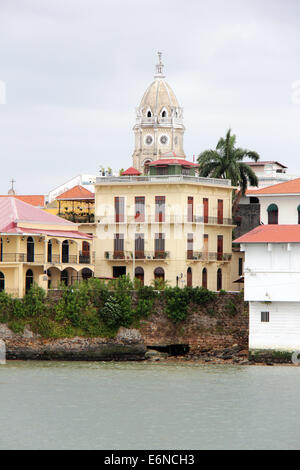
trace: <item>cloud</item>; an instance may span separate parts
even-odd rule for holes
[[[152,79],[157,51],[162,49],[168,80],[185,111],[185,149],[188,156],[214,146],[230,125],[237,134],[239,145],[259,151],[262,158],[278,160],[288,165],[292,173],[300,173],[300,165],[298,156],[300,108],[292,99],[292,83],[300,79],[298,60],[299,50],[300,3],[296,0],[271,0],[244,2],[237,0],[186,1],[172,0],[145,2],[134,0],[71,0],[62,2],[57,0],[1,0],[0,32],[1,79],[6,83],[7,105],[0,105],[0,137],[3,166],[0,175],[1,194],[7,191],[11,177],[15,177],[19,193],[47,193],[49,189],[80,172],[96,173],[100,165],[118,168],[130,166],[133,149],[134,110]]]

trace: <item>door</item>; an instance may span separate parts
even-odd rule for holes
[[[223,200],[218,200],[218,206],[217,219],[217,223],[219,224],[223,224]]]
[[[187,221],[189,222],[193,222],[193,197],[188,197],[188,202]]]
[[[33,272],[30,268],[29,270],[27,270],[26,274],[25,289],[25,293],[28,293],[33,283]]]
[[[192,285],[192,269],[189,267],[187,270],[187,287],[192,287],[193,283]]]
[[[208,198],[203,198],[203,219],[204,223],[208,223],[208,215],[209,209],[208,202]]]
[[[220,261],[223,259],[223,237],[222,235],[218,235],[217,240],[217,260]]]
[[[144,285],[144,272],[143,268],[139,267],[138,266],[135,270],[135,278],[136,278],[140,281],[141,285]]]

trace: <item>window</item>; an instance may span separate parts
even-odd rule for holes
[[[62,263],[69,263],[69,242],[68,240],[64,240],[62,244]]]
[[[220,267],[217,271],[217,291],[220,291],[222,288],[222,271]]]
[[[155,258],[164,258],[165,256],[165,234],[161,233],[157,233],[156,235],[155,233]]]
[[[151,118],[152,116],[152,114],[150,110],[148,110],[147,115],[147,117]]]
[[[217,218],[217,223],[219,224],[223,224],[223,200],[218,200]]]
[[[217,260],[220,261],[223,259],[223,237],[222,235],[218,235],[217,240]]]
[[[266,312],[261,312],[261,322],[269,322],[269,312],[265,311]]]
[[[69,274],[67,270],[68,269],[66,269],[61,272],[61,283],[67,286],[69,283]]]
[[[187,221],[189,222],[193,222],[193,197],[188,197],[187,204],[188,202],[187,213]]]
[[[124,197],[115,197],[115,222],[124,222]]]
[[[161,280],[163,281],[165,276],[164,271],[164,269],[160,267],[157,267],[154,271],[154,279],[157,280]]]
[[[145,218],[145,197],[135,197],[135,218],[136,222],[144,222]]]
[[[157,173],[155,174],[160,175],[168,175],[168,168],[167,166],[163,166],[161,167],[157,167],[156,171]]]
[[[138,233],[136,233],[135,236],[135,258],[138,259],[143,259],[144,257],[144,234]]]
[[[48,242],[47,258],[48,263],[51,263],[52,261],[52,242],[50,239]]]
[[[122,234],[116,233],[114,237],[114,258],[116,259],[120,259],[124,258],[124,234]]]
[[[163,110],[161,116],[163,117],[161,118],[166,118],[167,117],[167,113],[166,110]]]
[[[204,223],[208,223],[208,219],[209,203],[208,205],[209,201],[208,198],[203,198],[203,218]]]
[[[34,241],[32,237],[28,237],[27,240],[27,262],[34,262]]]
[[[206,289],[207,289],[207,269],[205,268],[203,268],[202,273],[202,287]]]
[[[268,214],[268,224],[278,224],[278,208],[276,204],[273,204],[269,205],[267,210]]]
[[[156,196],[155,199],[155,221],[158,222],[164,222],[165,218],[165,196]]]
[[[238,272],[239,276],[242,276],[243,272],[243,258],[239,258],[238,263]]]
[[[193,259],[193,233],[189,233],[187,236],[187,259]]]

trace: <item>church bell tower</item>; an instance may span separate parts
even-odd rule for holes
[[[158,51],[158,62],[154,76],[154,80],[146,90],[140,104],[136,110],[136,123],[133,129],[135,136],[135,147],[133,155],[133,166],[141,172],[147,172],[147,164],[160,158],[162,154],[170,153],[170,157],[174,156],[182,158],[186,158],[183,150],[183,137],[185,128],[183,124],[183,108],[181,108],[173,91],[167,82],[165,81],[164,68],[162,61],[162,53]]]

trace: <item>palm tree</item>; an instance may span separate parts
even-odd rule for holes
[[[245,195],[248,185],[254,186],[258,186],[257,176],[248,164],[242,161],[246,158],[256,161],[260,158],[257,152],[235,147],[236,141],[236,135],[231,135],[231,129],[229,129],[225,138],[220,138],[218,142],[215,150],[207,150],[202,152],[198,157],[199,169],[199,175],[204,177],[223,178],[230,179],[233,186],[238,186],[238,191],[234,193],[233,214],[235,213],[241,197]]]

